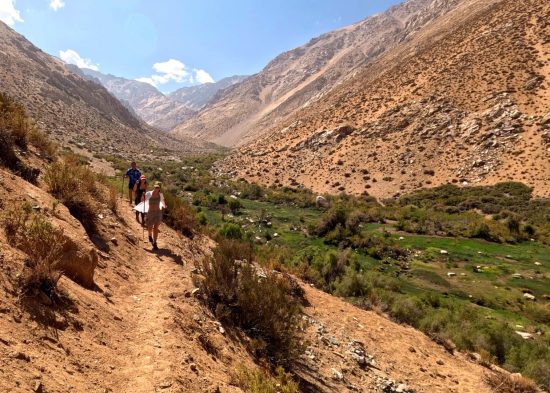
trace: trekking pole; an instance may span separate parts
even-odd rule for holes
[[[125,198],[124,197],[124,176],[122,177],[121,186],[121,199]]]

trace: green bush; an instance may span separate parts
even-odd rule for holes
[[[232,214],[236,215],[242,207],[242,206],[239,200],[238,200],[231,198],[228,203],[228,206]]]
[[[240,225],[235,223],[229,222],[225,222],[222,226],[219,231],[219,234],[223,237],[227,239],[243,239],[244,235],[244,232]]]

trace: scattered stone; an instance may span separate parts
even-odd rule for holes
[[[516,331],[514,332],[523,338],[523,339],[527,340],[534,339],[534,337],[531,333],[520,331]]]
[[[537,298],[533,295],[529,293],[525,293],[523,294],[524,298],[525,298],[529,300],[535,301],[536,299]]]
[[[411,346],[410,348],[409,346],[409,351],[412,353],[416,353],[416,349],[415,348]]]
[[[118,245],[118,241],[116,237],[112,237],[111,240],[112,243],[116,246]]]
[[[540,262],[535,262],[533,263],[537,266],[542,266],[542,263]]]
[[[33,391],[36,393],[43,393],[43,386],[41,382],[42,381],[36,381],[33,387]]]
[[[10,353],[10,357],[14,359],[23,360],[27,362],[30,362],[31,359],[30,356],[22,352],[18,351],[15,351]]]
[[[105,290],[103,293],[103,295],[107,298],[109,298],[113,296],[111,292],[109,290]]]
[[[343,381],[344,379],[343,373],[333,368],[332,369],[332,379],[339,381]]]
[[[456,276],[456,273],[452,272],[448,272],[447,275],[448,277],[452,277]]]
[[[445,255],[449,254],[448,253],[448,251],[446,250],[440,250],[440,254]]]
[[[159,384],[159,388],[164,389],[166,389],[172,386],[172,382],[170,381],[164,381]]]
[[[190,368],[192,371],[197,373],[198,371],[197,365],[195,363],[191,363],[190,366]]]
[[[192,296],[196,297],[200,291],[200,289],[199,288],[195,288],[191,291],[190,295],[191,293],[191,297]]]
[[[439,365],[444,365],[444,361],[440,359],[439,359],[435,362]]]

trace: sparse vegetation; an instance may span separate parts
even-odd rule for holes
[[[78,219],[89,233],[95,233],[97,221],[96,211],[97,205],[96,201],[101,197],[99,190],[96,183],[97,179],[95,174],[85,165],[81,162],[77,156],[67,155],[64,159],[60,159],[52,164],[45,173],[44,179],[48,187],[49,192],[63,203],[74,217]]]
[[[492,389],[494,393],[536,393],[540,392],[536,384],[518,374],[486,374],[485,380]]]
[[[252,370],[244,368],[239,369],[236,375],[234,376],[236,385],[240,387],[247,393],[298,393],[298,385],[292,378],[291,374],[285,372],[282,367],[278,367],[275,371],[275,376],[271,376],[266,372],[258,370]]]
[[[55,289],[62,274],[58,266],[65,241],[62,231],[55,229],[47,219],[40,213],[36,213],[28,203],[14,205],[5,211],[2,217],[2,221],[8,242],[13,246],[25,252],[28,256],[21,279],[21,288],[23,293],[28,293],[34,290],[39,290],[51,298],[55,295]]]
[[[32,168],[25,164],[16,153],[16,148],[26,153],[29,143],[34,146],[47,158],[52,159],[56,153],[56,147],[48,138],[29,121],[22,106],[17,103],[8,96],[0,92],[0,163],[21,176],[26,180],[32,183],[36,183],[40,170],[36,168]]]

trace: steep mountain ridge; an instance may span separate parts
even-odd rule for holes
[[[96,152],[117,153],[122,146],[127,152],[142,151],[146,148],[172,148],[184,151],[204,150],[206,145],[202,142],[189,140],[183,142],[161,134],[137,118],[102,86],[72,72],[58,59],[43,52],[19,34],[0,21],[0,83],[4,92],[23,104],[30,115],[43,129],[59,142]]]
[[[451,182],[489,184],[506,180],[522,181],[534,187],[537,195],[550,196],[550,123],[548,83],[550,72],[550,4],[533,1],[519,3],[507,0],[462,0],[457,8],[367,66],[365,70],[344,83],[314,105],[305,108],[273,127],[265,136],[243,148],[220,165],[220,171],[266,184],[305,186],[320,192],[368,193],[382,198],[428,186]]]
[[[410,0],[381,14],[370,17],[353,25],[323,35],[314,39],[302,46],[279,55],[259,73],[247,79],[213,101],[197,114],[173,130],[174,135],[190,135],[230,146],[241,144],[264,134],[271,125],[304,106],[310,105],[336,86],[349,78],[367,64],[396,45],[406,40],[416,32],[436,18],[456,6],[458,0]]]

